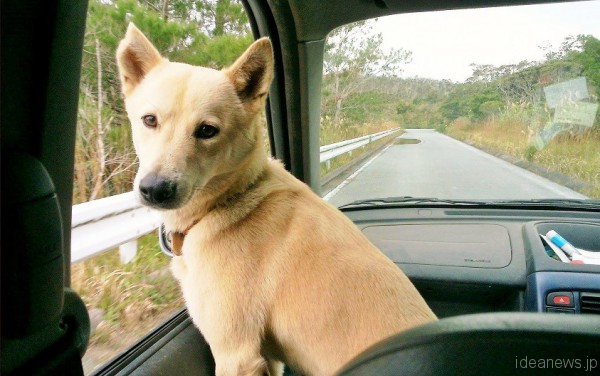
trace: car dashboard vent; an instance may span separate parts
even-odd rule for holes
[[[600,293],[582,292],[580,294],[580,309],[581,313],[591,313],[600,314]]]

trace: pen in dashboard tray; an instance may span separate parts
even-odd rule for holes
[[[571,258],[572,258],[574,254],[579,254],[579,251],[571,244],[554,230],[551,230],[547,232],[546,236],[550,241],[561,249]]]

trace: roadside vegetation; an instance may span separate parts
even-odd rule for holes
[[[450,135],[491,152],[505,154],[524,162],[523,167],[536,168],[535,173],[542,173],[552,180],[556,180],[590,197],[600,198],[600,111],[596,111],[594,119],[586,126],[575,121],[562,122],[555,120],[556,109],[549,105],[544,90],[548,86],[584,77],[586,95],[577,103],[597,104],[600,98],[600,41],[594,37],[581,35],[576,37],[567,37],[557,51],[548,50],[544,62],[525,62],[515,65],[498,67],[488,66],[475,66],[473,76],[464,84],[456,86],[448,98],[442,103],[440,110],[446,121],[445,131]]]
[[[86,373],[90,373],[94,369],[125,349],[171,315],[183,307],[184,303],[178,286],[169,269],[170,258],[162,254],[158,246],[156,232],[138,239],[138,253],[132,261],[126,264],[121,263],[117,249],[109,251],[99,256],[71,265],[71,287],[82,296],[90,313],[92,333],[86,354],[83,360]]]
[[[473,124],[467,119],[456,119],[448,130],[449,135],[473,145],[490,153],[507,159],[514,163],[546,177],[592,198],[600,198],[600,133],[596,130],[589,130],[573,135],[567,132],[556,136],[543,150],[537,150],[530,142],[531,136],[528,129],[528,124],[519,119],[512,119],[508,118],[493,119]]]

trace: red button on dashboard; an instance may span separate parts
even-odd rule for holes
[[[550,292],[546,297],[546,306],[569,307],[575,308],[574,301],[574,293],[567,291],[558,291],[554,292]]]
[[[553,296],[553,303],[556,305],[571,305],[571,299],[569,296],[563,295]]]

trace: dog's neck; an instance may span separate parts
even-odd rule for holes
[[[177,209],[162,212],[163,221],[167,230],[180,232],[184,231],[194,224],[199,222],[210,213],[215,210],[229,206],[234,205],[257,186],[266,172],[268,161],[266,154],[262,145],[258,145],[240,165],[236,171],[215,176],[208,182],[204,188],[197,191],[185,206]]]

